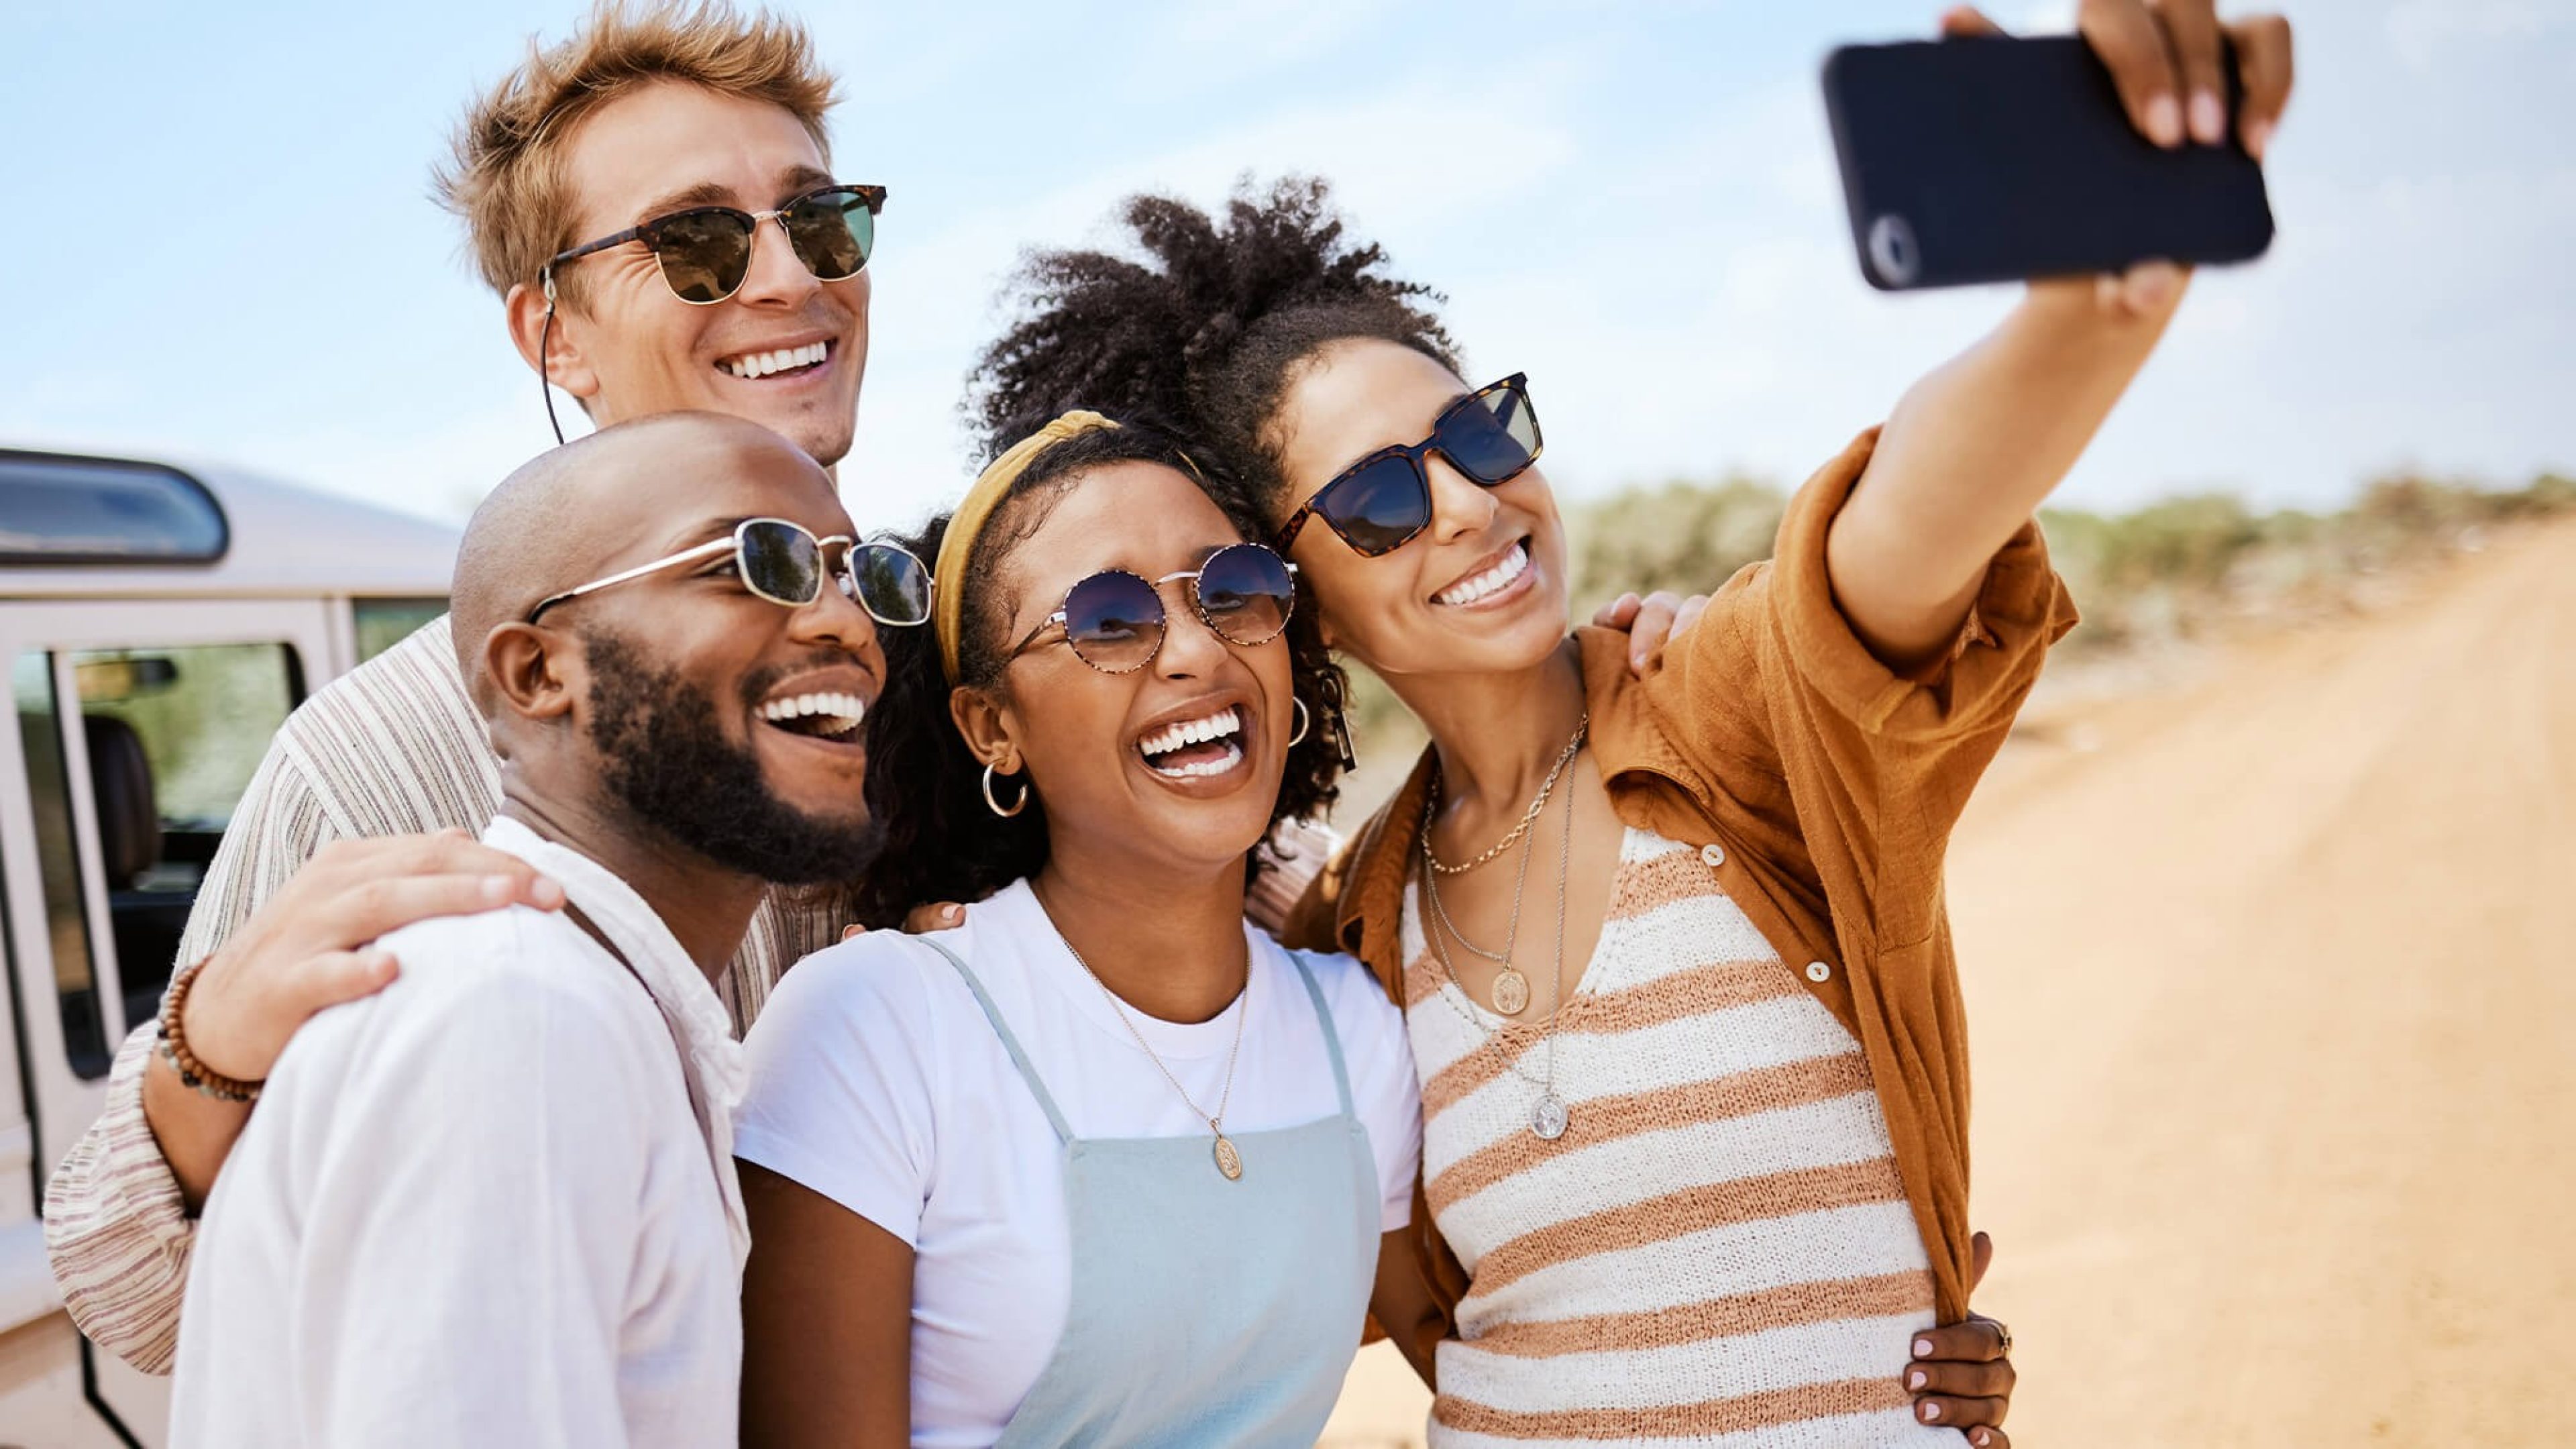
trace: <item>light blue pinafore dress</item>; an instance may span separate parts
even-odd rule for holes
[[[973,970],[939,947],[967,984],[1063,1144],[1064,1189],[1071,1232],[1071,1290],[1067,1322],[1054,1352],[997,1442],[997,1449],[1031,1446],[1312,1446],[1328,1418],[1361,1336],[1379,1245],[1379,1186],[1365,1130],[1356,1115],[1340,1042],[1320,989],[1305,963],[1292,955],[1326,1044],[1340,1105],[1339,1115],[1297,1127],[1229,1136],[1242,1154],[1243,1178],[1232,1182],[1219,1173],[1206,1136],[1143,1139],[1077,1138]]]

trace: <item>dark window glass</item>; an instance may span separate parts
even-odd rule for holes
[[[394,598],[376,599],[362,598],[354,601],[354,615],[357,661],[363,663],[375,657],[420,628],[447,612],[449,601],[439,598]]]
[[[170,468],[136,463],[0,450],[0,564],[55,563],[204,563],[221,558],[228,544],[227,522],[212,495],[192,478]]]
[[[12,664],[12,684],[27,769],[41,884],[66,1050],[73,1070],[87,1080],[105,1075],[111,1061],[94,969],[74,832],[73,800],[63,744],[61,713],[54,685],[50,654],[21,654]]]

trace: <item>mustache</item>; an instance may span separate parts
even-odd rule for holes
[[[867,676],[870,683],[870,704],[883,686],[882,674],[858,653],[819,646],[806,651],[798,659],[763,665],[745,675],[739,687],[742,702],[748,707],[757,707],[781,680],[800,673],[831,668],[854,667]]]

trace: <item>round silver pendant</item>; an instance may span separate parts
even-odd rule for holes
[[[1531,1129],[1538,1138],[1551,1141],[1558,1139],[1566,1132],[1569,1124],[1568,1107],[1551,1091],[1543,1095],[1533,1110],[1531,1118]]]
[[[1504,1016],[1516,1016],[1528,1006],[1530,999],[1528,980],[1524,974],[1513,968],[1505,967],[1495,979],[1492,991],[1493,1008]]]
[[[1243,1164],[1238,1150],[1230,1140],[1220,1134],[1215,1141],[1213,1149],[1214,1160],[1219,1171],[1230,1181],[1239,1181],[1243,1174]]]

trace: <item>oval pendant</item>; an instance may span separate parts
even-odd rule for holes
[[[1533,1111],[1531,1119],[1531,1130],[1539,1139],[1551,1141],[1558,1139],[1566,1132],[1569,1124],[1569,1113],[1565,1104],[1551,1091],[1542,1096]]]
[[[1495,979],[1492,992],[1494,1010],[1505,1016],[1517,1016],[1529,1005],[1530,992],[1526,975],[1513,968],[1506,966]]]
[[[1213,1153],[1217,1169],[1230,1181],[1240,1180],[1243,1174],[1243,1166],[1239,1151],[1232,1142],[1220,1134],[1215,1140]]]

